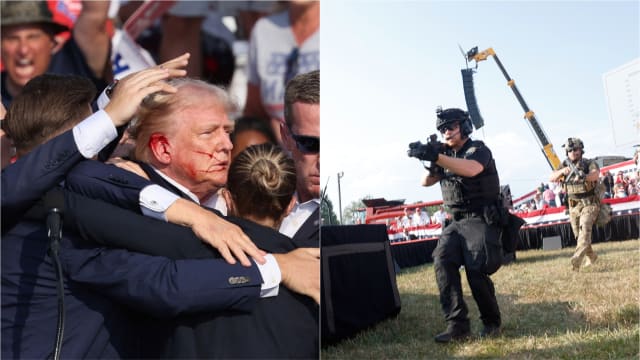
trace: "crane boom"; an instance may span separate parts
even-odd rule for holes
[[[512,90],[518,101],[525,112],[524,118],[528,120],[530,127],[536,136],[547,161],[553,170],[559,169],[561,162],[554,150],[539,122],[536,118],[535,113],[529,108],[517,87],[514,81],[509,75],[493,49],[489,48],[481,52],[477,52],[479,48],[475,47],[467,52],[467,60],[476,60],[476,63],[486,60],[491,55],[507,80],[507,84]]]

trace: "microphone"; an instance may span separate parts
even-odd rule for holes
[[[447,141],[454,138],[456,135],[460,134],[460,130],[458,128],[458,131],[454,132],[456,133],[451,134],[447,137],[446,137],[445,141],[446,139]]]
[[[48,212],[46,220],[49,238],[53,241],[60,240],[62,235],[62,220],[64,205],[64,197],[62,191],[55,189],[46,193],[44,197],[44,205]]]
[[[53,349],[50,357],[56,360],[60,359],[61,350],[64,333],[65,314],[64,291],[64,281],[62,269],[59,258],[60,241],[62,236],[62,220],[64,205],[64,196],[62,190],[57,188],[51,190],[45,194],[44,199],[45,208],[49,209],[46,221],[50,243],[50,254],[55,268],[57,283],[58,313],[58,318],[56,328],[56,335]]]

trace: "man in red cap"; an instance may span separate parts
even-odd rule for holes
[[[1,82],[2,102],[7,109],[11,101],[22,89],[29,80],[46,72],[78,75],[90,78],[100,92],[111,80],[111,68],[109,59],[110,47],[110,37],[107,31],[106,23],[108,18],[109,1],[83,1],[82,10],[75,23],[71,38],[61,47],[57,46],[55,35],[68,29],[66,26],[56,23],[45,1],[2,1],[0,10],[1,38],[1,57],[5,69],[2,73]]]

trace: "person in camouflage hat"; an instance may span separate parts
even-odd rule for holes
[[[73,74],[90,78],[100,93],[112,80],[110,57],[111,41],[107,28],[109,1],[82,1],[82,12],[78,16],[72,29],[70,39],[61,44],[56,35],[69,29],[55,21],[46,1],[0,1],[0,30],[1,38],[0,49],[2,62],[4,67],[0,79],[0,85],[3,105],[8,108],[13,98],[18,95],[29,80],[44,73]]]
[[[562,167],[552,173],[550,180],[558,182],[562,180],[567,192],[571,227],[577,242],[576,249],[571,259],[572,269],[577,272],[581,266],[586,254],[587,260],[584,266],[588,266],[596,261],[597,255],[591,247],[593,226],[597,219],[600,211],[600,197],[597,192],[599,177],[599,167],[595,161],[583,157],[584,151],[584,143],[578,138],[568,138],[563,146],[568,157],[562,162]]]

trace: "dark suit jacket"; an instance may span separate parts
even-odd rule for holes
[[[202,358],[318,358],[318,308],[311,299],[294,293],[281,286],[278,296],[259,300],[250,314],[244,314],[231,310],[220,313],[197,314],[177,317],[161,326],[157,321],[152,321],[145,332],[148,336],[143,343],[159,345],[146,348],[146,356],[153,357]],[[212,253],[210,248],[199,241],[191,244],[183,241],[177,242],[162,238],[147,237],[146,241],[138,241],[134,245],[136,250],[152,254],[176,258],[181,256],[192,257],[220,257],[216,252]],[[243,219],[228,217],[229,220],[239,225],[252,240],[261,248],[272,253],[282,253],[290,251],[297,247],[289,238],[274,230]],[[68,186],[78,190],[77,182],[83,184],[81,191],[91,193],[90,184],[98,185],[100,189],[104,189],[106,184],[112,184],[114,178],[124,179],[128,176],[119,169],[113,169],[107,174],[101,174],[87,164],[83,164],[68,179]],[[179,194],[177,190],[147,166],[143,165],[153,181]],[[117,198],[121,200],[135,192],[118,190],[108,196]],[[137,206],[137,194],[134,203],[129,205],[130,209]],[[102,190],[94,190],[98,194],[104,194]],[[90,176],[93,180],[83,179]]]
[[[70,245],[78,240],[68,233],[63,236],[60,258],[70,276],[64,280],[66,313],[64,340],[61,357],[69,358],[137,356],[137,333],[126,309],[118,304],[123,303],[130,307],[158,317],[170,317],[182,313],[201,311],[213,311],[230,307],[245,311],[251,308],[251,299],[256,299],[259,287],[254,284],[228,284],[229,275],[217,272],[217,260],[171,260],[166,258],[134,253],[123,250],[108,250],[104,248],[80,248]],[[55,270],[48,252],[47,230],[41,221],[23,220],[6,233],[2,240],[2,358],[46,358],[52,349],[55,336],[57,306]],[[238,266],[237,273],[249,280],[248,269]]]
[[[0,177],[1,187],[2,232],[3,234],[17,223],[28,210],[49,190],[61,182],[72,167],[85,158],[78,150],[71,129],[38,147],[12,164],[3,169]]]
[[[41,222],[21,221],[4,234],[1,243],[2,279],[1,294],[2,310],[1,314],[2,324],[1,338],[2,348],[1,358],[48,358],[53,349],[56,334],[57,312],[57,302],[55,270],[51,259],[47,252],[48,246],[47,230]],[[66,312],[64,342],[61,352],[61,358],[113,358],[135,355],[136,342],[128,342],[134,338],[134,329],[127,325],[127,315],[125,310],[108,299],[86,288],[76,286],[69,281],[65,281],[65,304]]]
[[[150,335],[143,343],[158,345],[144,348],[151,351],[144,355],[153,358],[161,357],[176,358],[258,358],[317,359],[319,355],[318,318],[318,307],[310,298],[293,293],[281,285],[278,296],[260,299],[251,313],[241,313],[231,310],[181,316],[167,322],[165,327],[159,327],[157,321],[151,321],[145,334]],[[243,219],[228,217],[230,221],[238,225],[262,249],[271,253],[285,253],[296,248],[291,239],[274,230]]]
[[[2,234],[14,226],[22,217],[47,191],[60,183],[75,165],[85,159],[79,151],[71,129],[34,148],[31,152],[30,152],[2,170],[1,180]],[[113,149],[103,149],[98,156],[109,152]],[[123,132],[123,127],[118,129],[118,133]],[[109,146],[117,142],[117,138]]]
[[[50,354],[54,345],[57,308],[56,293],[56,281],[51,260],[47,254],[48,243],[46,233],[41,223],[20,222],[27,211],[41,199],[45,192],[61,181],[72,166],[85,158],[79,153],[72,131],[68,131],[36,148],[13,164],[2,170],[1,180],[2,224],[2,287],[1,291],[2,313],[2,358],[44,358]],[[126,341],[131,338],[128,327],[115,329],[123,335],[110,341],[103,314],[108,314],[116,324],[124,315],[108,300],[83,289],[74,288],[65,282],[67,322],[66,339],[72,339],[72,343],[63,346],[61,356],[66,357],[118,357],[123,347],[132,348]]]
[[[156,317],[170,317],[182,313],[206,310],[217,311],[228,309],[245,312],[251,311],[259,297],[262,278],[256,266],[246,267],[239,264],[231,265],[221,258],[211,259],[218,252],[203,242],[188,228],[149,218],[101,201],[92,199],[67,191],[65,195],[65,227],[81,236],[65,244],[64,255],[61,259],[64,270],[74,281],[87,285],[108,296]],[[162,291],[154,290],[147,285],[131,288],[115,284],[125,275],[125,279],[131,279],[132,273],[115,272],[114,279],[101,279],[102,275],[118,269],[150,261],[145,258],[150,258],[167,266],[174,266],[179,274],[171,279],[174,283],[159,283],[168,274],[173,274],[172,268],[153,268],[148,265],[144,266],[150,273],[150,287],[166,286]],[[150,247],[160,250],[155,252],[148,251]],[[201,277],[202,273],[211,273],[206,277]],[[110,258],[105,254],[114,254]],[[148,294],[142,289],[150,290]]]
[[[298,231],[293,235],[293,240],[298,247],[313,247],[317,248],[320,247],[319,238],[320,216],[320,207],[318,207],[309,217],[302,225]]]
[[[70,278],[65,278],[66,323],[61,356],[65,358],[110,358],[126,356],[137,356],[137,333],[127,310],[111,300],[117,299],[132,307],[163,317],[191,311],[210,311],[232,308],[242,311],[249,310],[258,297],[261,278],[256,268],[233,267],[218,259],[178,261],[120,250],[78,247],[79,240],[65,229],[62,241],[61,259]],[[51,353],[55,337],[57,310],[55,271],[48,251],[47,229],[38,214],[47,213],[36,204],[36,208],[12,223],[2,237],[2,289],[2,358],[46,358]],[[51,185],[63,171],[70,156],[55,152],[35,151],[29,159],[31,166],[3,172],[3,208],[24,209],[33,204],[31,189],[45,189],[44,177]],[[147,233],[133,228],[133,215],[129,211],[114,227],[121,229],[119,237],[143,237]],[[88,207],[71,204],[68,208],[91,214],[95,218],[112,219],[105,206]],[[178,227],[155,220],[152,228],[168,226]],[[3,224],[10,214],[3,211]],[[63,137],[64,143],[68,145],[73,140]],[[232,277],[243,281],[229,281]],[[205,278],[201,274],[213,274]],[[31,188],[28,182],[36,184]]]

